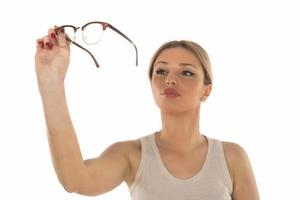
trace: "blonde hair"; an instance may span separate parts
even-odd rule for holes
[[[212,84],[212,70],[210,61],[207,52],[198,44],[194,42],[185,40],[179,40],[181,41],[173,40],[175,41],[171,41],[167,42],[158,48],[159,49],[155,52],[150,61],[149,70],[149,77],[151,81],[153,79],[152,78],[154,63],[159,55],[166,49],[173,48],[181,47],[189,51],[194,54],[194,55],[198,60],[201,65],[204,75],[204,84],[207,85]]]

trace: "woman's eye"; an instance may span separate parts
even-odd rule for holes
[[[167,72],[166,71],[162,69],[159,69],[154,72],[158,75],[165,75]],[[184,71],[180,74],[183,74],[185,76],[192,76],[195,74],[189,71]]]
[[[184,71],[181,73],[187,76],[193,76],[195,74],[189,71]]]
[[[161,75],[165,73],[165,70],[159,69],[160,70],[156,70],[156,74]]]

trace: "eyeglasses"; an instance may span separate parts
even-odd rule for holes
[[[82,39],[85,44],[90,45],[94,45],[98,43],[99,43],[104,32],[108,27],[120,35],[132,44],[135,50],[136,56],[136,66],[138,66],[138,51],[136,46],[134,42],[128,37],[119,30],[110,24],[105,22],[98,21],[94,21],[86,24],[81,27],[76,27],[72,25],[65,25],[55,28],[55,32],[58,33],[65,33],[66,40],[71,43],[87,52],[92,58],[94,61],[97,68],[100,66],[95,58],[91,52],[76,42],[75,42],[77,38],[76,35],[77,31],[81,28],[82,34]]]

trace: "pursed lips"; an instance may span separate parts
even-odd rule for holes
[[[160,94],[172,97],[180,96],[180,95],[176,90],[171,88],[168,88],[166,89]]]

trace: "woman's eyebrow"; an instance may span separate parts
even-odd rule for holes
[[[196,66],[192,64],[188,63],[181,63],[178,65],[183,67],[186,66],[190,66],[194,68],[196,68]]]
[[[189,66],[195,68],[196,68],[196,66],[192,64],[188,63],[180,63],[179,66],[184,67]],[[157,61],[154,65],[154,66],[160,64],[168,65],[168,62],[164,61]]]
[[[167,65],[169,63],[165,61],[159,61],[157,62],[153,65],[163,64]]]

